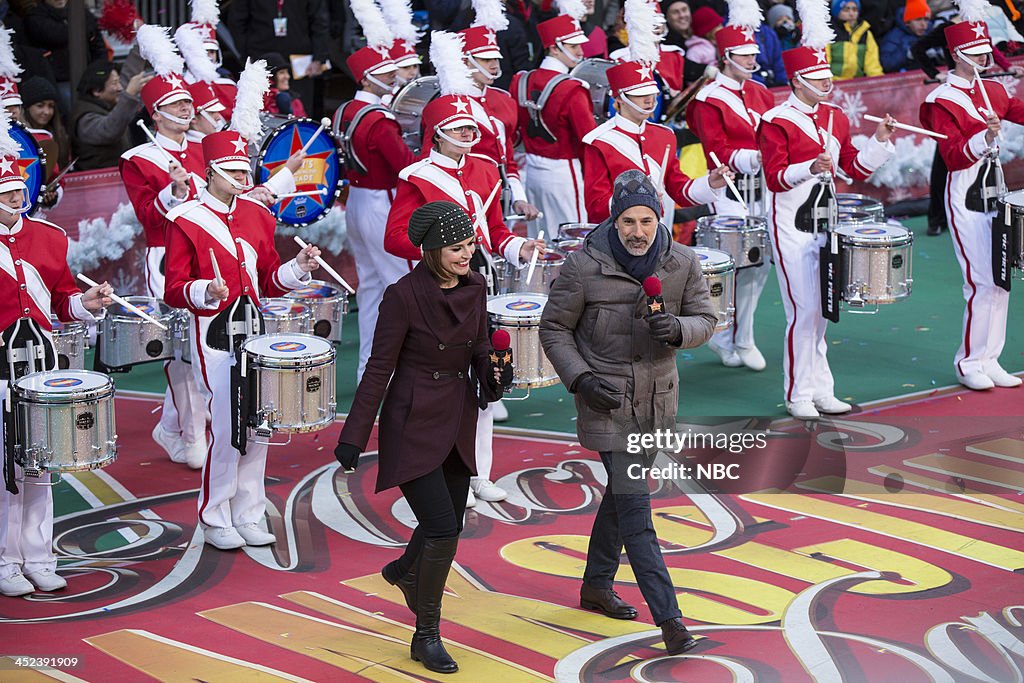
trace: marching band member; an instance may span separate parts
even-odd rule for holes
[[[646,121],[652,112],[659,89],[652,76],[650,64],[633,61],[620,63],[606,72],[610,89],[616,99],[617,114],[585,136],[584,171],[588,216],[593,222],[608,219],[614,179],[627,170],[638,169],[648,175],[661,194],[664,216],[671,216],[676,204],[690,206],[713,202],[720,198],[726,184],[725,175],[730,174],[724,166],[713,170],[708,176],[692,179],[681,173],[675,152],[676,136],[669,128]]]
[[[653,73],[660,77],[670,98],[683,91],[686,82],[699,78],[705,71],[705,65],[690,61],[685,58],[685,51],[678,46],[662,43],[668,33],[667,23],[660,5],[649,0],[630,0],[625,3],[624,18],[629,43],[633,43],[639,32],[652,33],[658,43],[657,59],[653,67]],[[609,59],[619,62],[635,60],[631,55],[630,44],[611,52]]]
[[[343,105],[335,115],[335,130],[340,132],[350,190],[346,206],[348,243],[354,257],[358,280],[356,295],[360,341],[357,380],[361,378],[370,355],[380,302],[387,287],[411,270],[410,261],[390,254],[384,249],[384,235],[400,171],[414,161],[413,154],[405,142],[395,116],[383,105],[381,97],[393,93],[397,68],[390,57],[386,46],[391,37],[380,11],[371,0],[355,0],[351,6],[370,44],[352,54],[346,62],[360,86],[353,100]]]
[[[992,227],[998,193],[1005,192],[998,147],[1002,119],[1024,124],[1024,102],[1011,96],[1000,82],[983,80],[979,74],[992,66],[992,44],[983,15],[987,4],[979,1],[959,0],[962,23],[952,24],[945,29],[946,44],[956,65],[943,83],[930,92],[919,110],[923,127],[948,136],[938,140],[938,151],[948,167],[945,206],[956,255],[964,278],[963,293],[966,302],[961,343],[955,357],[955,370],[959,382],[972,390],[1020,386],[1023,380],[1003,370],[998,361],[1005,342],[1009,296],[1009,291],[996,283],[993,272]]]
[[[21,153],[19,145],[10,136],[8,115],[0,113],[0,237],[0,290],[6,303],[0,309],[0,327],[3,340],[1,394],[7,394],[10,382],[33,370],[21,373],[21,361],[15,363],[7,354],[25,347],[26,338],[44,346],[43,367],[55,369],[56,353],[51,341],[51,312],[63,321],[97,322],[102,316],[103,308],[111,303],[112,288],[106,283],[89,289],[83,294],[76,286],[67,264],[68,239],[61,228],[49,222],[27,216],[26,188],[19,160]],[[11,597],[26,595],[37,590],[48,592],[65,588],[67,581],[56,573],[56,558],[53,552],[53,489],[48,480],[36,483],[25,480],[24,470],[13,462],[13,436],[5,433],[0,442],[4,455],[4,486],[0,487],[0,594]]]
[[[402,170],[394,203],[389,214],[384,243],[386,251],[402,258],[417,260],[421,258],[420,250],[408,240],[409,219],[415,209],[429,201],[454,201],[467,211],[475,227],[479,247],[473,258],[473,268],[484,273],[490,285],[494,276],[491,261],[494,256],[502,256],[515,267],[522,267],[536,250],[544,254],[544,240],[529,240],[513,235],[504,224],[500,201],[501,179],[497,165],[491,158],[469,152],[480,139],[480,133],[471,110],[470,95],[477,90],[462,58],[463,50],[462,37],[456,34],[433,32],[430,56],[440,81],[442,95],[431,101],[423,110],[423,130],[429,133],[432,146],[429,156]],[[477,428],[477,459],[479,475],[473,481],[474,490],[480,491],[485,500],[502,500],[507,494],[490,482],[494,409],[490,406],[480,412]]]
[[[230,120],[231,111],[237,95],[237,87],[234,81],[224,76],[220,71],[222,63],[222,55],[215,28],[220,24],[220,12],[217,0],[190,0],[191,10],[191,21],[181,26],[174,35],[184,57],[186,51],[181,42],[180,32],[184,29],[190,29],[200,36],[207,63],[213,68],[213,74],[196,60],[188,59],[188,69],[183,75],[187,84],[201,79],[209,82],[217,97],[225,105],[224,118]]]
[[[396,91],[408,83],[420,77],[422,59],[415,49],[419,39],[419,31],[413,22],[410,0],[380,0],[380,8],[394,41],[387,54],[396,67],[395,87]],[[390,106],[390,95],[389,100],[384,103]]]
[[[204,81],[197,81],[186,86],[194,104],[196,114],[192,120],[186,135],[190,143],[200,143],[206,135],[223,130],[227,126],[227,122],[223,115],[226,108],[216,95],[208,82]]]
[[[510,89],[518,104],[518,127],[525,151],[525,189],[528,202],[544,214],[543,219],[528,224],[529,235],[536,236],[541,222],[548,236],[557,235],[558,226],[563,223],[587,222],[581,161],[583,137],[594,127],[593,107],[586,85],[567,75],[583,58],[582,45],[588,41],[577,19],[567,14],[562,14],[554,18],[540,23],[536,27],[546,54],[538,69],[520,72],[513,78]],[[580,16],[585,12],[582,3],[573,3],[581,9]]]
[[[266,505],[264,482],[267,444],[246,441],[246,415],[239,415],[232,393],[233,367],[237,367],[239,347],[247,335],[261,333],[260,299],[280,296],[310,281],[309,273],[317,268],[318,248],[309,245],[294,259],[282,265],[274,245],[275,217],[259,202],[241,195],[253,188],[247,138],[235,129],[207,135],[203,141],[207,185],[197,199],[188,201],[169,212],[166,301],[171,306],[188,309],[192,314],[192,367],[204,391],[212,415],[210,448],[204,467],[199,499],[199,519],[206,543],[222,550],[275,543],[275,537],[260,528]],[[246,133],[258,136],[263,90],[248,98],[246,79],[253,70],[267,87],[264,63],[249,64],[242,76],[232,124],[234,129],[255,123]],[[222,280],[217,280],[210,250],[214,253]],[[250,328],[243,319],[254,321]]]
[[[850,411],[852,406],[835,397],[833,377],[828,364],[825,336],[827,319],[822,316],[819,249],[825,244],[830,215],[836,214],[831,177],[837,166],[857,181],[865,179],[893,155],[891,117],[887,116],[860,152],[850,143],[849,120],[839,107],[825,102],[832,90],[832,77],[825,51],[834,36],[827,22],[827,11],[820,0],[799,0],[798,12],[804,21],[803,45],[782,53],[792,92],[787,101],[765,113],[757,133],[768,189],[773,193],[768,218],[776,265],[787,321],[783,359],[786,411],[800,419],[816,419],[821,413],[840,414]]]
[[[701,142],[710,168],[713,164],[710,154],[714,153],[737,174],[736,185],[748,203],[741,203],[729,194],[717,200],[712,208],[715,214],[722,216],[759,216],[765,203],[761,157],[757,147],[756,131],[762,116],[774,106],[774,97],[763,85],[752,79],[759,69],[757,59],[760,49],[753,33],[762,21],[759,7],[754,0],[732,0],[729,5],[729,24],[715,34],[721,69],[714,81],[700,90],[688,107],[686,121]],[[745,366],[759,372],[766,367],[765,359],[755,345],[753,325],[758,300],[768,278],[770,267],[765,254],[765,261],[759,266],[737,269],[735,277],[735,314],[733,327],[714,334],[708,345],[728,367]]]
[[[194,117],[193,100],[181,77],[183,65],[163,27],[145,25],[138,29],[138,45],[143,57],[152,64],[156,74],[142,89],[141,97],[154,122],[156,129],[155,141],[132,148],[121,156],[120,174],[137,217],[144,228],[147,245],[144,269],[148,296],[160,299],[164,298],[164,271],[165,235],[168,225],[167,212],[181,203],[195,197],[203,182],[204,164],[200,144],[188,142],[187,134]],[[206,454],[205,431],[206,416],[190,366],[176,358],[164,364],[168,384],[160,420],[153,431],[153,438],[168,454],[173,462],[184,462],[194,469],[201,467]]]

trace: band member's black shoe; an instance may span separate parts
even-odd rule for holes
[[[423,548],[418,559],[416,606],[416,631],[411,642],[411,656],[413,660],[421,662],[428,670],[439,673],[454,673],[458,671],[458,665],[447,652],[441,639],[440,630],[441,605],[446,581],[458,544],[458,537],[441,539],[425,539]]]
[[[662,636],[665,644],[667,653],[671,655],[676,655],[684,653],[694,648],[698,642],[689,632],[680,619],[674,618],[661,623]]]
[[[412,567],[403,575],[399,576],[398,561],[397,560],[388,564],[382,569],[381,573],[383,577],[390,585],[397,586],[403,593],[407,607],[415,616],[416,612],[416,599],[417,583],[416,579],[417,565],[417,561],[414,561]]]
[[[611,618],[627,620],[635,619],[638,614],[636,609],[621,599],[613,589],[599,589],[583,584],[580,591],[580,605],[583,609],[598,611]]]

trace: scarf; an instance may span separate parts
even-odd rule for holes
[[[665,250],[665,236],[660,224],[657,230],[654,243],[643,256],[635,256],[630,253],[623,244],[613,223],[610,230],[609,241],[612,256],[625,272],[641,283],[657,269],[662,254]]]

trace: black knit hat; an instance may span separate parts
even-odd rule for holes
[[[474,237],[475,232],[471,219],[463,208],[457,204],[447,201],[434,201],[426,204],[416,209],[411,215],[408,225],[408,236],[414,246],[421,246],[423,250],[438,249],[455,244]]]
[[[89,95],[93,92],[103,90],[112,71],[116,68],[113,62],[105,59],[100,59],[89,63],[83,72],[77,88],[79,93],[83,95]]]
[[[646,206],[652,209],[660,219],[662,215],[662,205],[658,192],[648,177],[641,171],[633,169],[624,172],[615,179],[610,210],[610,214],[613,220],[617,220],[620,215],[629,208],[636,206]]]
[[[24,107],[28,107],[34,104],[48,100],[57,101],[58,95],[56,87],[47,79],[37,76],[33,76],[23,81],[19,86],[19,91]]]
[[[289,63],[280,53],[274,52],[262,54],[259,58],[265,60],[269,71],[272,75],[281,70],[289,69]]]

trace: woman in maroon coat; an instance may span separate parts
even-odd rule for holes
[[[407,604],[417,617],[410,654],[432,672],[451,673],[459,669],[442,645],[439,630],[441,597],[461,532],[471,475],[475,475],[475,437],[478,408],[499,398],[503,385],[511,384],[511,367],[499,371],[491,365],[487,334],[486,281],[468,268],[475,249],[474,227],[467,213],[454,202],[428,202],[413,213],[407,229],[411,242],[423,249],[423,258],[413,271],[387,288],[382,299],[371,354],[334,454],[347,471],[355,468],[359,455],[365,448],[382,400],[378,434],[379,465],[376,491],[399,486],[419,522],[403,555],[382,570],[383,577],[404,592]]]

